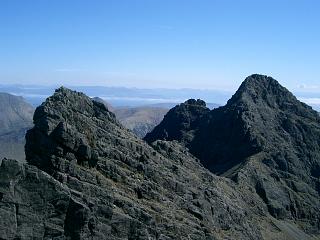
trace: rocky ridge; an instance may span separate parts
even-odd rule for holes
[[[195,128],[190,128],[187,132],[181,131],[182,135],[191,135],[191,137],[181,139],[181,134],[177,134],[162,124],[144,138],[150,142],[159,139],[165,139],[158,132],[165,132],[170,135],[172,140],[177,140],[188,148],[193,155],[199,158],[202,164],[213,172],[231,178],[240,186],[244,187],[251,186],[261,198],[271,215],[278,219],[291,219],[296,221],[307,231],[319,234],[320,218],[319,212],[320,206],[319,196],[320,156],[320,119],[317,113],[310,107],[299,101],[286,89],[271,77],[256,74],[247,78],[225,106],[213,110],[204,115],[200,115],[195,121],[199,122]],[[176,117],[171,115],[180,111],[181,106],[177,106],[175,112],[169,112],[162,122]]]
[[[91,100],[83,94],[61,88],[35,111],[34,119],[35,127],[27,133],[26,155],[28,163],[34,166],[24,165],[8,160],[2,162],[0,173],[2,185],[1,190],[1,215],[12,220],[1,223],[1,236],[6,239],[18,238],[27,239],[31,237],[37,239],[57,237],[69,239],[103,239],[107,237],[111,239],[213,239],[216,235],[220,238],[257,238],[262,234],[253,224],[253,215],[243,222],[248,207],[241,194],[235,191],[229,181],[219,179],[199,165],[197,161],[184,149],[173,143],[156,142],[153,149],[119,124],[112,113],[107,110],[104,105]],[[221,208],[221,202],[229,207]],[[47,191],[38,191],[39,188]]]
[[[228,178],[216,176],[201,165],[198,159],[191,155],[186,148],[176,141],[155,140],[150,146],[122,126],[111,112],[102,104],[92,100],[83,94],[64,88],[60,88],[40,106],[36,110],[34,116],[34,128],[28,131],[27,136],[26,153],[28,164],[22,164],[12,160],[5,159],[1,162],[0,171],[0,235],[2,239],[167,239],[310,239],[318,233],[307,229],[303,232],[300,224],[293,219],[283,218],[274,218],[269,212],[263,198],[256,193],[256,188],[235,182]]]

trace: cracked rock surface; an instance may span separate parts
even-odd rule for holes
[[[320,231],[320,146],[320,118],[317,112],[307,105],[297,100],[295,96],[282,86],[274,79],[267,76],[255,74],[247,78],[225,106],[200,114],[194,114],[194,112],[204,111],[202,105],[197,105],[197,110],[191,109],[188,101],[174,108],[166,115],[164,119],[145,139],[149,142],[159,139],[165,139],[163,132],[172,140],[176,140],[190,149],[191,153],[198,158],[204,166],[219,175],[228,177],[234,180],[237,185],[243,187],[252,187],[263,201],[262,206],[266,208],[272,216],[278,219],[286,219],[295,221],[307,232],[319,235]],[[171,128],[175,123],[170,120],[178,118],[183,115],[184,119],[175,129]],[[196,124],[192,127],[185,128],[184,121],[190,122],[190,115]]]
[[[190,154],[187,148],[177,141],[156,140],[150,145],[138,138],[119,123],[111,112],[102,104],[94,101],[85,95],[65,88],[60,88],[40,106],[36,110],[34,116],[34,128],[28,131],[26,138],[27,142],[25,147],[28,164],[19,163],[14,160],[3,159],[0,168],[0,239],[138,239],[155,239],[159,240],[174,239],[309,239],[317,234],[307,232],[292,219],[278,219],[271,215],[264,201],[257,192],[257,188],[247,185],[241,185],[228,178],[217,176],[202,166],[199,159]]]

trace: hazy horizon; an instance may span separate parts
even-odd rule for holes
[[[91,97],[100,97],[116,107],[126,106],[127,107],[133,107],[158,104],[169,104],[169,105],[181,103],[188,99],[193,98],[205,100],[207,104],[224,105],[230,97],[234,94],[236,90],[230,91],[215,89],[175,88],[135,88],[116,86],[118,87],[96,86],[65,85],[65,87],[70,88],[70,89],[83,92]],[[49,96],[53,94],[54,90],[62,85],[38,85],[34,84],[30,85],[20,84],[4,84],[0,83],[0,92],[4,92],[23,97],[34,106],[37,106]],[[316,89],[304,91],[301,89],[295,90],[289,89],[301,101],[313,107],[315,110],[320,111],[320,100],[319,93]]]

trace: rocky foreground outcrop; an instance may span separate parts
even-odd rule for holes
[[[252,187],[264,202],[271,215],[278,219],[291,219],[297,222],[307,231],[318,234],[320,227],[320,166],[320,118],[316,111],[305,104],[300,102],[286,89],[275,80],[270,77],[259,75],[252,75],[246,79],[225,106],[213,110],[205,114],[200,115],[194,120],[198,125],[185,131],[179,130],[179,134],[163,123],[182,115],[175,113],[183,111],[185,116],[193,116],[194,110],[190,112],[186,111],[187,102],[170,111],[161,123],[145,139],[150,142],[159,139],[166,139],[160,133],[166,133],[172,140],[176,140],[188,147],[193,155],[199,158],[202,164],[214,173],[231,178],[241,187]],[[168,125],[172,126],[171,120]],[[199,106],[199,111],[203,108]]]
[[[0,168],[0,239],[160,239],[307,239],[319,236],[318,228],[307,222],[303,225],[297,219],[285,217],[273,217],[268,210],[268,204],[256,188],[251,185],[240,184],[228,178],[217,176],[202,166],[198,159],[191,155],[186,148],[176,141],[155,140],[150,146],[122,126],[111,112],[102,104],[92,100],[83,94],[64,88],[60,88],[40,106],[36,110],[34,116],[34,128],[27,132],[26,155],[28,164],[23,164],[7,159],[2,160]],[[243,176],[256,177],[248,170]],[[207,111],[201,102],[190,101],[191,105],[199,103]],[[317,207],[318,199],[312,199]]]

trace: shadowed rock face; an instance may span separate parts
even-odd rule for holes
[[[227,178],[217,176],[206,169],[179,142],[157,140],[150,146],[125,129],[103,105],[93,101],[83,94],[66,89],[60,88],[37,109],[34,116],[35,127],[27,133],[26,155],[29,165],[22,164],[12,160],[4,159],[0,164],[0,235],[2,239],[143,239],[264,239],[310,239],[308,235],[301,230],[300,222],[283,219],[275,219],[269,214],[267,205],[264,201],[270,197],[263,181],[256,185],[236,183]],[[249,170],[238,176],[238,180],[256,176]]]
[[[191,151],[202,160],[203,164],[213,171],[218,173],[222,173],[238,164],[243,162],[246,158],[262,151],[274,154],[278,152],[291,152],[295,149],[300,151],[302,146],[304,152],[315,152],[319,151],[319,143],[317,139],[314,135],[319,136],[319,127],[320,121],[317,113],[305,104],[298,101],[288,90],[283,87],[275,80],[270,77],[258,75],[252,75],[244,81],[234,96],[228,101],[227,105],[218,109],[211,111],[207,118],[202,123],[201,130],[190,145],[192,149]],[[303,165],[310,161],[302,155],[299,162]],[[206,141],[210,147],[205,147],[202,143]],[[311,133],[307,134],[303,129],[308,129]],[[307,143],[302,141],[311,141]],[[307,149],[311,147],[316,149]]]
[[[193,137],[198,129],[202,116],[208,114],[210,110],[206,106],[205,102],[201,100],[190,99],[184,103],[178,105],[170,110],[165,116],[162,122],[150,133],[148,133],[144,139],[148,142],[152,142],[159,139],[171,141],[172,140],[177,140],[180,142],[187,144],[192,141]]]
[[[189,148],[191,153],[200,159],[201,163],[213,172],[221,175],[230,177],[242,186],[250,185],[255,188],[257,193],[265,203],[270,213],[275,217],[279,219],[285,218],[299,220],[303,226],[311,231],[318,232],[320,219],[319,211],[320,207],[319,195],[320,135],[320,119],[317,113],[305,104],[300,102],[286,89],[275,80],[270,77],[259,75],[252,75],[245,80],[237,91],[225,106],[211,111],[195,120],[200,122],[196,128],[189,129],[185,135],[192,135],[188,141],[180,141]],[[161,124],[162,130],[156,129],[146,137],[147,141],[159,139],[165,139],[157,132],[167,132],[173,140],[181,140],[180,136]]]

